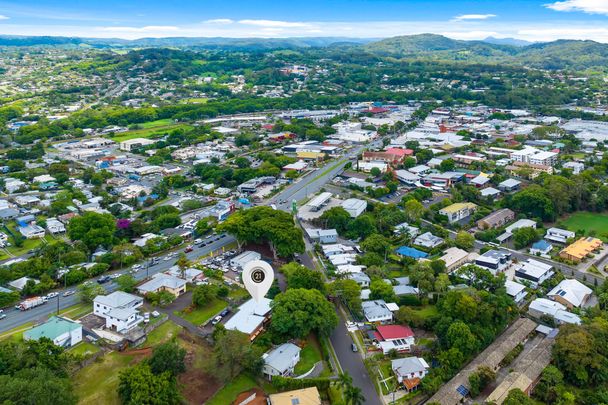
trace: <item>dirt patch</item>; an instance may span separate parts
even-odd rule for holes
[[[261,389],[257,388],[253,388],[253,389],[240,393],[232,404],[233,405],[237,405],[245,400],[255,393],[256,397],[252,401],[248,402],[248,405],[266,405],[267,403],[265,393]]]
[[[210,398],[221,388],[221,384],[208,374],[199,369],[195,369],[188,365],[186,372],[179,375],[178,382],[181,387],[181,391],[186,403],[193,404],[202,404]]]
[[[152,350],[153,350],[150,346],[146,348],[127,350],[119,353],[125,355],[140,356],[144,357],[149,356],[152,354]]]

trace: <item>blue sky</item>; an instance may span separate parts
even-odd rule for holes
[[[50,35],[127,38],[184,36],[197,37],[282,37],[299,36],[384,37],[431,32],[459,39],[482,39],[488,36],[519,38],[534,41],[546,41],[560,38],[591,39],[608,43],[608,0],[355,0],[309,0],[297,2],[258,0],[80,0],[44,0],[6,1],[0,0],[0,34],[21,35]]]

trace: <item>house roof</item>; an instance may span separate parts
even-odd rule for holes
[[[138,290],[144,292],[153,292],[158,290],[163,287],[166,288],[177,289],[182,287],[186,284],[186,280],[170,275],[163,273],[158,273],[153,275],[151,280],[137,287]]]
[[[269,351],[266,355],[264,359],[264,364],[268,365],[282,373],[289,369],[289,368],[292,363],[292,359],[300,353],[301,349],[297,346],[292,343],[285,343]]]
[[[402,339],[415,336],[412,330],[409,326],[397,325],[380,325],[377,327],[377,331],[380,337],[384,340],[398,339]]]
[[[452,213],[456,213],[462,210],[469,209],[474,209],[478,206],[476,204],[468,202],[464,202],[466,203],[455,203],[441,209],[439,212]]]
[[[564,279],[547,294],[550,297],[559,296],[570,303],[574,306],[578,307],[582,305],[587,296],[592,295],[592,290],[580,282],[574,279]]]
[[[393,370],[397,375],[406,376],[415,373],[423,371],[429,368],[428,364],[423,358],[415,357],[405,357],[407,358],[396,359],[391,361],[391,366]]]
[[[428,254],[417,249],[406,246],[402,246],[396,250],[397,253],[403,256],[411,257],[415,259],[423,258],[427,258]]]
[[[377,319],[392,318],[392,313],[387,307],[387,305],[384,300],[376,300],[374,301],[364,301],[362,304],[362,309],[365,315],[368,320]]]
[[[225,323],[225,328],[229,330],[238,330],[244,333],[249,334],[253,333],[264,321],[267,315],[271,310],[270,303],[271,305],[272,300],[266,298],[262,298],[259,303],[252,299],[249,300],[240,306],[238,311]]]
[[[313,387],[273,394],[269,396],[270,404],[273,405],[322,405],[319,392],[317,388],[313,386]]]
[[[116,291],[112,293],[107,295],[99,295],[94,298],[94,302],[103,305],[114,308],[118,308],[126,306],[134,302],[135,301],[139,302],[143,302],[143,298],[138,296],[121,291]]]
[[[53,316],[46,322],[31,329],[24,332],[24,337],[27,341],[28,339],[37,340],[44,337],[54,340],[64,334],[83,327],[80,324],[71,320],[64,318]]]
[[[552,247],[552,245],[543,239],[541,239],[533,244],[531,247],[531,249],[543,251],[550,250]]]
[[[510,280],[506,280],[505,283],[506,293],[511,296],[514,297],[521,292],[526,288],[525,286],[519,283]]]

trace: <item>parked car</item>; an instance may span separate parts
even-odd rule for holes
[[[358,348],[355,343],[352,343],[351,346],[352,352],[358,352]]]
[[[52,292],[50,293],[46,296],[48,300],[49,299],[54,298],[58,296],[60,294],[56,292]]]
[[[202,242],[202,239],[198,238],[194,240],[194,244],[198,244]]]
[[[224,317],[230,313],[230,310],[228,309],[223,310],[220,314],[220,316]]]
[[[97,281],[99,284],[103,284],[109,282],[111,279],[111,277],[106,275],[97,279]]]
[[[152,311],[151,313],[152,317],[156,318],[160,316],[160,313],[157,311]]]
[[[6,319],[6,314],[2,313],[0,313],[0,320],[4,319],[5,317]]]
[[[115,279],[119,278],[122,274],[120,273],[116,273],[111,275],[110,274],[111,279]]]
[[[213,324],[211,325],[216,325],[222,320],[222,316],[219,315],[217,316],[213,319],[211,323]]]
[[[65,297],[75,294],[75,291],[73,290],[68,290],[63,293],[64,298]]]
[[[188,253],[193,251],[193,247],[190,245],[188,246],[183,250],[185,251],[183,252]]]

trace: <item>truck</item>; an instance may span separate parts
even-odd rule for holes
[[[32,297],[21,302],[18,306],[18,308],[22,311],[28,310],[35,307],[45,304],[48,301],[43,297]]]

